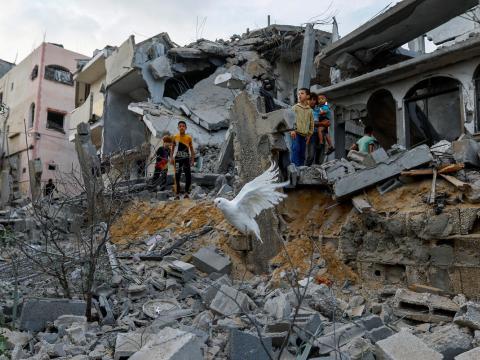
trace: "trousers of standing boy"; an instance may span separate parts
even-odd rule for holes
[[[150,186],[151,188],[155,188],[160,185],[160,191],[161,191],[165,190],[167,183],[168,167],[165,168],[155,167],[154,173],[151,180],[151,184]]]
[[[319,143],[318,133],[316,132],[312,136],[309,144],[306,145],[307,149],[306,152],[306,156],[305,165],[308,166],[315,164],[317,165],[322,163],[322,154],[324,146],[323,145]]]
[[[189,193],[191,185],[191,173],[190,158],[186,157],[188,158],[175,159],[175,172],[176,194],[180,193],[180,179],[183,172],[185,175],[185,193]]]
[[[292,139],[292,155],[291,160],[298,168],[298,166],[302,166],[305,164],[306,148],[307,145],[306,142],[307,137],[299,134],[300,133],[297,133],[295,139]]]

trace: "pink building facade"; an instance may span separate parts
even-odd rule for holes
[[[73,143],[68,140],[69,129],[66,115],[75,108],[75,88],[72,74],[76,71],[77,59],[87,59],[86,56],[67,50],[57,44],[43,43],[28,56],[0,79],[0,102],[4,104],[3,116],[0,115],[2,136],[3,168],[9,168],[12,176],[14,191],[18,191],[27,196],[30,190],[28,160],[40,159],[42,167],[42,184],[51,178],[58,181],[66,176],[62,175],[78,168],[78,161]]]

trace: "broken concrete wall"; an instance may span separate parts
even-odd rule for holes
[[[107,155],[116,151],[132,149],[143,144],[146,140],[145,133],[145,126],[143,122],[139,121],[138,116],[128,110],[128,106],[133,100],[129,95],[120,93],[113,91],[108,91],[105,99],[106,105],[104,115],[104,122],[103,137],[102,154]]]
[[[133,65],[133,61],[135,52],[135,45],[134,36],[132,35],[113,52],[110,56],[106,58],[105,62],[106,68],[106,85],[108,86],[129,72]]]

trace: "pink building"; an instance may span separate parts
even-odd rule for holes
[[[25,195],[29,195],[29,175],[28,160],[39,159],[42,165],[42,184],[50,178],[57,179],[63,177],[59,174],[71,172],[73,168],[78,168],[78,164],[74,144],[67,139],[69,131],[65,115],[75,108],[75,88],[72,74],[76,71],[77,60],[88,58],[83,55],[64,49],[61,45],[43,43],[21,62],[5,74],[0,80],[0,102],[3,106],[0,110],[0,130],[2,134],[1,144],[3,163],[3,169],[10,169],[13,179],[13,191],[19,191]]]

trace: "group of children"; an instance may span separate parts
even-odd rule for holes
[[[165,189],[167,184],[168,164],[174,165],[174,189],[177,200],[182,192],[187,199],[191,185],[191,168],[194,164],[195,156],[192,137],[186,133],[187,126],[185,121],[178,121],[178,127],[179,132],[173,136],[164,136],[162,140],[162,145],[157,149],[155,167],[154,173],[149,185],[151,189],[155,189],[159,187],[161,191]],[[183,193],[180,187],[180,179],[183,172],[185,175],[185,189]]]
[[[306,87],[298,90],[298,103],[292,108],[295,113],[295,126],[291,133],[292,142],[291,161],[297,166],[317,164],[321,164],[323,160],[323,155],[324,149],[327,155],[334,151],[329,131],[331,112],[325,96],[312,93]],[[325,144],[326,142],[327,147],[325,150]]]

